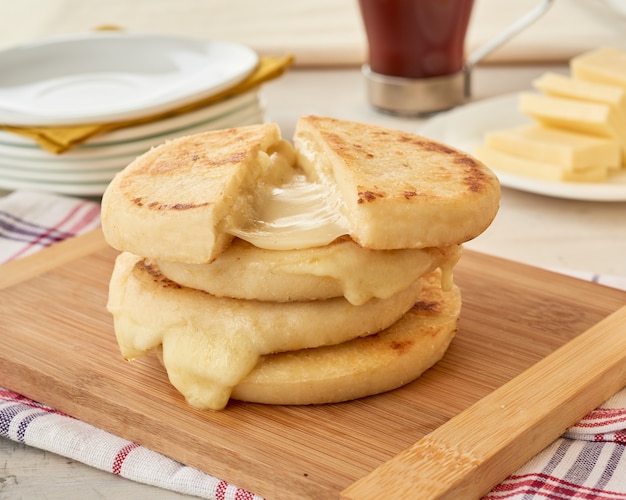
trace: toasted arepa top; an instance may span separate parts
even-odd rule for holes
[[[496,175],[481,162],[466,153],[436,141],[417,135],[367,124],[326,117],[308,115],[301,117],[297,125],[294,141],[301,165],[308,174],[322,182],[336,185],[339,189],[345,205],[346,215],[352,224],[351,235],[363,247],[375,249],[416,248],[461,243],[475,237],[487,228],[497,213],[500,197],[500,187]]]

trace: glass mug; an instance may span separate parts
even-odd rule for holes
[[[465,39],[473,7],[474,0],[359,0],[359,6],[368,43],[369,54],[368,61],[363,67],[369,101],[375,108],[392,113],[410,115],[427,114],[451,108],[464,102],[471,95],[471,70],[478,61],[532,23],[547,11],[553,0],[544,0],[532,10],[518,20],[497,37],[478,49],[465,60]]]

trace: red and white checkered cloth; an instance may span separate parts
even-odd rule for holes
[[[0,436],[41,449],[46,450],[135,481],[202,498],[260,500],[258,496],[191,467],[186,466],[137,444],[121,438],[0,387]],[[541,500],[588,499],[626,500],[626,389],[618,393],[571,428],[560,438],[486,495],[484,499]],[[100,224],[98,203],[43,193],[18,191],[0,198],[0,264],[22,257],[67,238],[89,231]],[[589,275],[584,278],[626,290],[626,279]]]
[[[96,228],[100,225],[100,208],[97,203],[43,193],[24,191],[18,191],[0,198],[0,264],[24,257],[63,240],[89,231]]]
[[[626,390],[622,390],[571,428],[562,436],[491,491],[484,499],[494,500],[499,499],[529,500],[602,499],[609,500],[626,499]]]

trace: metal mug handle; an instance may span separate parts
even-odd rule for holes
[[[480,47],[467,57],[464,69],[465,73],[465,94],[466,98],[471,97],[471,73],[473,68],[478,62],[522,31],[541,17],[553,4],[553,0],[543,0],[530,11],[510,25],[497,36]]]

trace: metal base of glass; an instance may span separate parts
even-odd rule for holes
[[[379,74],[372,71],[369,65],[363,65],[362,70],[367,83],[367,91],[369,102],[376,108],[386,112],[402,115],[413,115],[428,114],[449,109],[464,103],[468,95],[468,84],[466,70],[450,75],[436,77],[416,79],[397,77]]]

